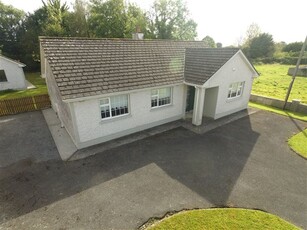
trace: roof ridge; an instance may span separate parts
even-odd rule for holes
[[[27,66],[23,63],[17,60],[15,60],[6,56],[5,56],[2,54],[0,54],[0,57],[4,57],[3,58],[15,63],[19,65],[23,65],[21,66],[23,67]]]
[[[84,37],[61,37],[43,36],[39,36],[39,40],[49,39],[52,40],[90,40],[97,41],[101,40],[104,41],[108,40],[113,41],[131,41],[135,42],[146,41],[151,41],[176,42],[189,42],[194,43],[192,42],[199,43],[204,42],[200,40],[183,40],[165,39],[140,39],[140,40],[129,38],[102,38]]]

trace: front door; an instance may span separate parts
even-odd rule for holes
[[[187,112],[192,111],[194,107],[194,103],[195,91],[195,87],[191,86],[188,86],[187,93],[186,111]]]

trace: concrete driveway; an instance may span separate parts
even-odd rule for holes
[[[296,121],[266,112],[261,111],[201,135],[180,128],[123,146],[96,155],[83,160],[71,162],[52,161],[37,163],[21,172],[0,178],[0,229],[135,229],[154,216],[163,216],[166,212],[175,210],[221,206],[231,206],[261,209],[277,215],[303,228],[307,228],[307,169],[306,160],[298,156],[289,149],[286,141],[288,137],[306,127],[307,123]]]

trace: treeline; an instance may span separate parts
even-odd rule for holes
[[[89,37],[112,38],[131,38],[132,34],[137,29],[144,33],[146,38],[151,39],[167,39],[194,40],[197,35],[196,30],[197,24],[190,17],[187,7],[182,0],[156,0],[153,4],[150,11],[146,12],[135,4],[126,4],[124,0],[90,0],[89,2],[84,0],[75,0],[72,9],[69,9],[67,3],[60,0],[43,0],[43,6],[32,13],[26,13],[9,5],[5,5],[0,0],[0,49],[3,54],[14,59],[19,60],[27,65],[27,70],[35,71],[39,69],[39,45],[38,36],[45,36]]]
[[[238,47],[240,47],[248,58],[252,60],[253,63],[261,63],[265,64],[276,63],[284,64],[295,65],[298,59],[301,49],[303,45],[303,42],[296,42],[287,44],[284,42],[274,42],[273,36],[268,33],[263,33],[257,24],[253,23],[247,30],[245,38],[238,41]],[[305,54],[301,61],[301,64],[307,64],[307,55],[305,51]]]
[[[155,0],[149,11],[145,11],[135,4],[128,3],[124,0],[76,0],[70,10],[65,0],[42,0],[43,6],[32,13],[26,13],[9,5],[5,5],[0,1],[0,52],[7,56],[25,63],[27,71],[36,71],[40,69],[39,60],[39,45],[38,36],[88,37],[111,38],[131,38],[136,29],[144,33],[146,39],[165,39],[194,40],[197,35],[196,31],[197,25],[195,21],[191,19],[188,9],[183,0]],[[248,29],[244,38],[240,38],[235,46],[241,48],[247,57],[255,63],[271,63],[276,62],[284,64],[295,64],[301,48],[303,44],[299,42],[287,44],[283,42],[275,43],[271,34],[263,33],[257,24],[252,24]],[[206,36],[202,41],[209,47],[222,47],[222,43],[216,43],[210,36]],[[301,63],[307,65],[307,56],[305,55]]]

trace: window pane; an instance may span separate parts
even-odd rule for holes
[[[151,99],[151,107],[155,107],[158,106],[158,97],[156,96],[152,96]]]
[[[112,117],[115,116],[123,115],[128,113],[128,95],[122,95],[118,96],[115,96],[110,98],[111,104],[111,111]]]
[[[162,88],[164,89],[159,89],[159,106],[165,105],[170,103],[171,89],[169,88]]]
[[[111,116],[110,115],[109,106],[102,106],[100,107],[101,109],[101,116],[102,120],[103,118],[107,118]]]
[[[151,91],[151,95],[153,96],[154,95],[158,95],[158,91],[159,90],[155,89]]]
[[[156,107],[166,105],[171,103],[171,89],[169,86],[168,88],[164,88],[156,90],[152,90],[151,105],[151,107]],[[157,95],[153,94],[156,93],[157,93]]]
[[[238,87],[237,96],[240,96],[242,91],[242,86],[240,86]]]
[[[228,94],[228,98],[233,98],[241,96],[243,89],[244,82],[236,82],[238,83],[234,83],[230,85]]]
[[[171,89],[169,88],[162,88],[164,89],[159,89],[159,97],[161,98],[170,97],[171,93]]]
[[[126,114],[129,112],[128,109],[128,95],[121,95],[112,97],[108,98],[105,98],[100,100],[101,118],[104,119],[104,118],[113,117],[121,115]]]
[[[109,98],[105,98],[100,100],[100,105],[104,105],[109,104]]]

